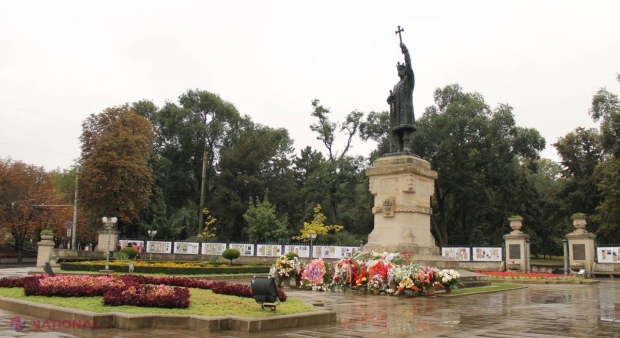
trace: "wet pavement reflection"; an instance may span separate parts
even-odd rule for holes
[[[112,329],[54,331],[38,330],[28,327],[20,333],[10,327],[10,320],[19,314],[8,311],[0,310],[0,336],[5,337],[217,337],[435,337],[620,337],[620,318],[616,317],[614,304],[620,301],[620,280],[602,280],[600,284],[588,285],[529,285],[523,289],[493,293],[446,298],[442,297],[431,299],[423,297],[410,298],[351,294],[298,291],[287,292],[290,297],[297,297],[313,302],[322,301],[326,307],[337,311],[339,321],[335,323],[256,333],[245,333],[230,331],[211,333],[186,330],[136,330],[132,331]],[[26,322],[34,318],[21,316]]]

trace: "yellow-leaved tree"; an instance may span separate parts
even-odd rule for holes
[[[334,230],[335,233],[345,228],[341,225],[325,225],[324,223],[326,219],[327,219],[325,215],[321,213],[321,205],[318,203],[314,209],[314,219],[310,222],[304,222],[303,227],[300,231],[300,236],[293,236],[293,239],[298,240],[305,241],[309,241],[308,235],[316,235],[316,237],[327,236],[329,231]]]
[[[216,229],[214,225],[214,224],[217,220],[216,218],[212,217],[212,216],[207,208],[203,208],[204,220],[204,228],[202,233],[198,235],[198,238],[203,239],[208,239],[213,238],[213,240],[216,236]]]

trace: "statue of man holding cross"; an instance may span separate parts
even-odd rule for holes
[[[409,152],[410,134],[416,130],[413,102],[412,96],[415,84],[415,80],[409,52],[406,46],[402,42],[401,32],[405,31],[399,26],[396,32],[399,36],[401,50],[405,58],[405,64],[398,62],[397,69],[400,80],[394,87],[393,91],[390,91],[387,101],[390,106],[390,128],[392,133],[398,141],[398,152]]]

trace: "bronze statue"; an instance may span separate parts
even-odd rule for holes
[[[398,62],[397,66],[398,74],[400,81],[396,84],[388,97],[387,101],[390,106],[390,128],[392,133],[398,141],[398,152],[409,152],[410,134],[416,130],[413,102],[412,96],[415,84],[415,80],[409,52],[406,46],[402,42],[402,36],[399,34],[405,30],[399,26],[396,32],[399,36],[401,50],[405,57],[405,64]]]

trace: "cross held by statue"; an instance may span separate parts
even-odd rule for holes
[[[401,28],[401,26],[398,26],[398,30],[394,32],[396,33],[394,34],[398,34],[399,36],[400,43],[402,43],[402,39],[401,32],[404,32],[404,28]]]

